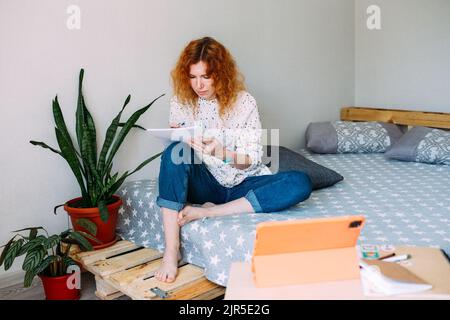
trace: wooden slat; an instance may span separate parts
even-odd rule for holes
[[[101,260],[85,266],[90,271],[101,276],[103,278],[114,273],[157,259],[162,257],[162,253],[154,249],[147,248],[143,248],[139,250],[118,256],[113,258]]]
[[[88,265],[100,260],[102,260],[115,255],[132,250],[139,247],[133,243],[129,241],[120,241],[112,246],[103,249],[92,251],[80,252],[75,255],[76,259],[80,261],[84,265]]]
[[[165,299],[166,300],[210,300],[218,297],[224,295],[225,291],[225,288],[214,283],[203,277],[186,285],[171,293],[169,298]],[[159,297],[155,297],[154,300],[159,300]]]
[[[96,287],[96,291],[102,294],[102,296],[110,296],[110,295],[121,291],[112,286],[98,275],[95,275]]]
[[[102,300],[113,300],[118,298],[124,295],[123,293],[119,291],[115,293],[109,295],[105,295],[101,292],[97,291],[95,291],[95,295]]]
[[[197,280],[203,277],[203,269],[189,264],[179,268],[177,277],[174,282],[170,283],[161,282],[153,277],[146,280],[142,280],[134,282],[126,287],[123,292],[130,297],[135,300],[142,300],[153,299],[157,296],[150,289],[156,287],[164,291],[168,292],[172,292],[185,285],[192,282]]]
[[[378,121],[410,126],[424,126],[437,128],[450,129],[450,113],[426,112],[407,110],[383,109],[377,108],[355,107],[345,107],[341,109],[341,120],[346,121]]]
[[[109,280],[119,286],[126,286],[137,280],[145,279],[145,278],[153,276],[155,271],[158,269],[161,263],[161,259],[157,259],[138,266],[131,269],[122,271],[112,274],[109,278]]]
[[[204,300],[223,299],[223,298],[225,294],[225,287],[217,286],[217,287],[211,290],[204,292],[198,296],[197,296],[191,299],[193,300]]]

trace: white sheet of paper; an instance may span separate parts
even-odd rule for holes
[[[420,284],[416,283],[406,282],[397,281],[388,277],[383,275],[376,267],[370,266],[362,261],[358,262],[362,268],[360,271],[361,273],[361,278],[364,292],[366,296],[375,296],[390,295],[409,294],[416,293],[432,289],[432,285],[428,284]]]
[[[197,126],[189,126],[191,127],[170,128],[150,129],[146,129],[150,134],[157,138],[163,143],[165,147],[169,145],[173,142],[182,141],[188,138],[193,137],[196,133],[196,129],[199,130]]]

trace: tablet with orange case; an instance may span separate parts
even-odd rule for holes
[[[264,222],[257,225],[256,236],[252,261],[252,268],[253,276],[256,286],[261,287],[279,286],[284,285],[359,279],[359,259],[356,244],[365,220],[363,215],[346,216],[327,218],[269,222]]]

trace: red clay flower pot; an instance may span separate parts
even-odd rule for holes
[[[63,276],[53,277],[46,276],[42,274],[38,276],[41,278],[43,284],[45,295],[47,300],[78,300],[80,297],[80,289],[75,288],[69,289],[67,282],[68,278],[73,274],[68,274]]]
[[[81,201],[81,197],[70,200],[64,205],[64,209],[66,210],[70,217],[74,230],[89,233],[88,231],[76,224],[76,219],[85,218],[90,220],[97,225],[97,234],[94,236],[102,243],[98,243],[92,240],[88,239],[93,246],[95,250],[105,248],[112,245],[117,241],[116,234],[116,230],[118,211],[122,204],[122,200],[119,196],[115,195],[113,197],[116,201],[106,206],[110,215],[106,222],[102,221],[100,217],[100,213],[98,208],[79,208],[73,206]]]

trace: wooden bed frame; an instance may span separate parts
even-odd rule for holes
[[[397,124],[397,125],[410,126],[423,126],[444,129],[450,129],[450,113],[430,112],[426,112],[407,110],[402,110],[386,109],[362,107],[342,107],[340,116],[342,121],[378,121]]]

